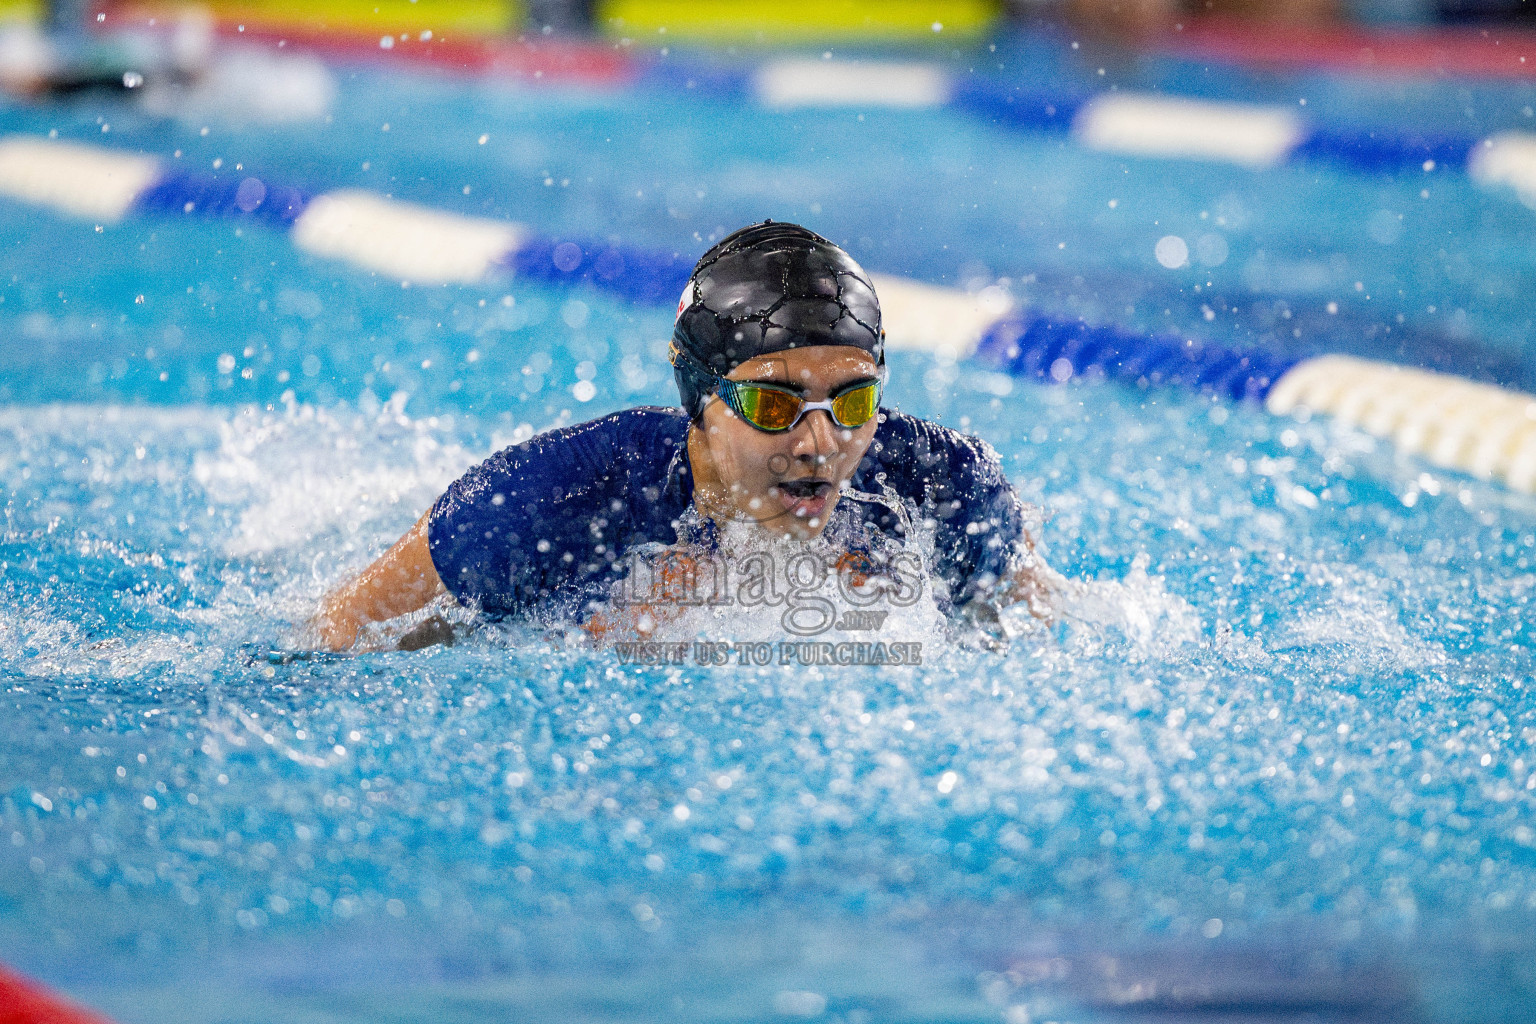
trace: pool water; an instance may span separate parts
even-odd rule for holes
[[[1084,584],[1060,627],[1021,627],[1008,652],[926,646],[923,666],[852,669],[642,667],[517,626],[482,630],[449,648],[345,658],[282,658],[321,591],[391,543],[453,478],[495,449],[546,427],[672,396],[661,353],[669,312],[505,280],[482,288],[407,288],[307,256],[259,227],[189,221],[85,225],[1,205],[0,548],[0,958],[127,1022],[408,1019],[989,1021],[1166,1019],[1483,1021],[1536,1018],[1536,667],[1530,631],[1536,500],[1420,464],[1355,431],[1174,392],[1089,384],[1045,387],[923,355],[893,355],[891,404],[989,438],[1024,496],[1047,510],[1041,538],[1052,563]],[[767,113],[718,101],[541,90],[343,70],[333,121],[273,129],[153,119],[110,101],[0,110],[0,127],[253,166],[320,189],[352,184],[566,234],[689,251],[754,216],[800,219],[846,243],[868,268],[959,285],[1003,277],[1025,303],[1129,326],[1300,348],[1458,353],[1470,374],[1530,380],[1528,209],[1452,176],[1376,178],[1318,165],[1265,172],[1115,159],[941,113]],[[1155,263],[1155,241],[1219,234],[1226,259],[1170,273]],[[1519,87],[1479,97],[1489,119],[1520,117]]]

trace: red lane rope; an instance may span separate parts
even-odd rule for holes
[[[106,1018],[73,1005],[54,995],[36,983],[22,978],[0,966],[0,1024],[112,1024]]]
[[[451,72],[509,78],[617,86],[628,84],[634,76],[634,61],[614,44],[563,39],[473,36],[446,38],[430,33],[403,32],[387,36],[355,30],[282,24],[256,15],[247,19],[218,21],[214,27],[219,36],[233,40],[254,41],[316,53],[330,59],[394,63],[431,67]],[[132,3],[115,6],[116,20],[145,27],[153,21],[164,29],[175,23],[174,14],[155,3]]]
[[[610,45],[558,40],[535,41],[524,38],[421,39],[418,34],[406,33],[393,37],[389,49],[382,48],[380,36],[324,30],[246,24],[242,30],[233,24],[221,23],[218,31],[224,37],[278,42],[337,59],[398,61],[448,70],[517,78],[586,82],[604,85],[623,85],[633,77],[633,60]]]
[[[1220,19],[1201,19],[1159,40],[1156,48],[1185,57],[1242,64],[1352,71],[1377,75],[1394,75],[1513,78],[1536,78],[1536,32],[1498,28],[1480,29],[1374,30],[1347,27],[1317,28],[1258,26]]]

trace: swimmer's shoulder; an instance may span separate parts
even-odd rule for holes
[[[686,441],[689,419],[681,410],[649,407],[622,410],[570,426],[549,430],[496,452],[451,484],[429,511],[429,543],[442,576],[449,556],[442,553],[450,547],[467,547],[470,557],[479,557],[482,539],[501,531],[519,534],[525,543],[565,536],[587,536],[592,516],[630,509],[637,517],[681,513],[683,500],[666,489],[669,467]],[[506,523],[525,520],[539,523],[541,535]]]
[[[614,420],[621,428],[649,432],[669,439],[686,437],[690,421],[688,415],[682,409],[675,407],[639,406],[613,413],[603,419]]]
[[[634,480],[661,479],[678,450],[685,446],[689,420],[681,410],[638,406],[577,424],[548,430],[495,452],[452,484],[433,509],[434,515],[496,498],[522,494],[530,488],[548,496],[590,490],[594,485],[621,488]]]
[[[871,452],[876,459],[888,467],[906,466],[923,469],[942,463],[951,466],[966,465],[1001,469],[1000,458],[993,447],[978,437],[893,409],[882,408]]]
[[[498,453],[503,458],[516,458],[537,453],[557,456],[578,461],[657,456],[671,457],[672,452],[685,442],[689,423],[687,415],[678,408],[643,406],[621,410],[574,425],[548,430]]]

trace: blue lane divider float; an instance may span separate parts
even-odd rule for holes
[[[1027,314],[995,286],[973,293],[882,275],[872,275],[884,308],[889,346],[980,362],[1021,378],[1059,383],[1078,378],[1122,380],[1141,386],[1172,385],[1237,401],[1260,402],[1277,414],[1324,411],[1441,465],[1536,492],[1536,397],[1446,375],[1341,356],[1294,359],[1170,336],[1156,336]],[[254,176],[224,179],[167,169],[155,158],[27,137],[0,138],[0,194],[103,224],[137,214],[247,219],[289,231],[297,247],[411,284],[478,283],[505,274],[552,283],[582,284],[643,303],[670,305],[681,291],[692,264],[692,255],[540,237],[521,225],[434,210],[355,189],[308,195],[296,188]],[[1259,159],[1274,138],[1259,132],[1244,141],[1246,159]]]
[[[233,177],[175,171],[165,173],[135,198],[134,207],[136,212],[153,215],[197,214],[201,216],[221,219],[244,217],[278,228],[289,228],[302,213],[312,197],[297,188],[271,183],[255,176]]]
[[[560,239],[530,237],[501,263],[517,277],[555,284],[584,285],[615,294],[634,302],[652,305],[672,304],[681,293],[692,270],[694,258],[678,253],[603,244],[595,245]]]
[[[1262,351],[1240,352],[1223,346],[1172,336],[1161,337],[1136,334],[1112,327],[1026,316],[1012,315],[993,323],[979,341],[974,356],[1015,376],[1047,382],[1063,382],[1074,377],[1113,379],[1141,385],[1171,385],[1216,395],[1235,401],[1263,401],[1278,381],[1302,359],[1281,357]]]

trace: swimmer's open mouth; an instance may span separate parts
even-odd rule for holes
[[[795,499],[816,499],[824,496],[831,491],[832,485],[830,481],[813,478],[807,478],[799,480],[780,482],[777,486],[781,492]]]

